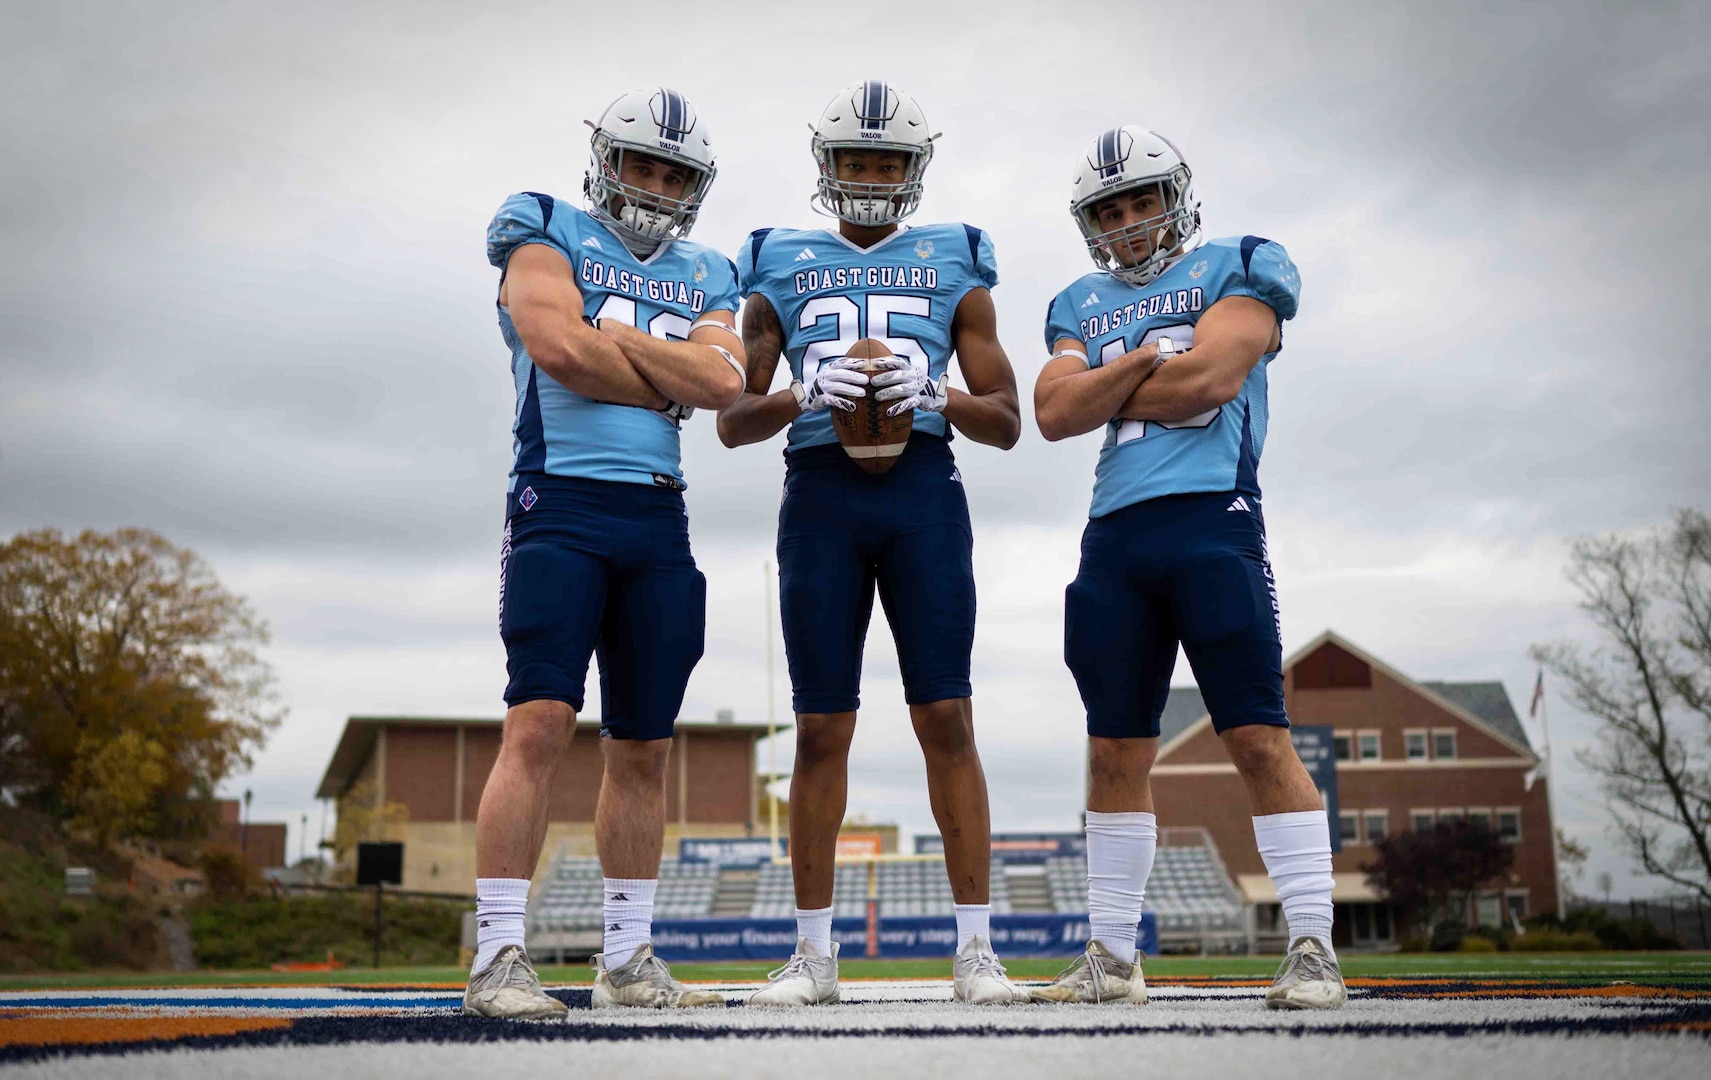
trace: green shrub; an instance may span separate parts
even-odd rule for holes
[[[1426,936],[1419,934],[1413,934],[1401,938],[1399,942],[1399,951],[1405,953],[1424,953],[1429,951],[1430,941]]]
[[[1568,932],[1548,929],[1536,929],[1516,938],[1513,947],[1518,952],[1582,952],[1603,951],[1608,948],[1598,937],[1591,933],[1583,931]]]
[[[46,835],[31,837],[28,846],[0,842],[0,946],[0,972],[80,971],[103,968],[145,970],[166,965],[164,946],[155,921],[158,913],[112,878],[113,864],[79,857],[74,865],[96,864],[98,872],[97,894],[87,897],[67,897],[63,880],[67,859],[64,849]]]
[[[1527,928],[1557,931],[1571,934],[1580,933],[1591,934],[1607,949],[1623,951],[1676,950],[1682,947],[1678,940],[1660,931],[1647,920],[1618,918],[1602,908],[1589,907],[1570,911],[1565,919],[1559,920],[1551,913],[1531,917],[1526,922]]]
[[[347,964],[369,963],[373,953],[373,898],[371,893],[342,893],[279,899],[268,898],[222,901],[210,897],[193,905],[187,914],[198,963],[213,968],[263,968],[275,963],[323,961],[329,950]],[[392,965],[456,964],[465,902],[387,899],[385,903],[382,963]]]
[[[1495,953],[1500,952],[1498,942],[1489,937],[1476,934],[1469,934],[1463,938],[1458,951],[1465,953]]]

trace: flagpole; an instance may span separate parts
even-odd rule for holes
[[[1551,822],[1550,835],[1553,859],[1553,872],[1556,876],[1556,912],[1559,922],[1566,918],[1566,900],[1558,840],[1558,828],[1555,803],[1554,743],[1549,734],[1548,723],[1548,705],[1543,687],[1543,674],[1541,670],[1538,677],[1536,698],[1544,746],[1547,789],[1547,806]]]
[[[777,764],[776,693],[774,671],[774,636],[772,628],[772,578],[769,562],[763,560],[763,596],[765,608],[766,647],[767,712],[770,761],[768,791],[769,813],[769,850],[772,859],[779,858],[778,804],[776,790],[778,775]]]

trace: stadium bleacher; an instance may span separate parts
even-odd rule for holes
[[[1244,908],[1215,848],[1202,830],[1188,830],[1199,835],[1159,848],[1147,890],[1146,907],[1155,913],[1161,945],[1208,949],[1213,939],[1232,939],[1245,934]],[[531,905],[531,925],[536,932],[597,930],[601,923],[601,875],[597,859],[559,854]],[[955,904],[941,861],[902,861],[878,864],[876,888],[882,914],[890,917],[951,916]],[[654,915],[661,919],[711,918],[722,869],[717,864],[663,859]],[[1074,914],[1086,911],[1086,859],[1081,855],[1051,857],[1042,865],[1052,913]],[[789,865],[761,865],[747,916],[756,919],[793,917],[795,906]],[[857,863],[837,866],[833,899],[834,917],[861,917],[866,911],[868,866]],[[1012,867],[994,858],[991,875],[991,900],[995,915],[1014,912],[1010,889],[1012,874],[1037,882],[1042,869],[1038,863]]]

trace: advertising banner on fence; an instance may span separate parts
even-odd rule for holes
[[[772,853],[770,840],[763,838],[705,838],[685,837],[680,840],[679,860],[685,862],[711,863],[728,866],[757,866],[770,860]],[[781,855],[787,847],[787,838],[780,837]]]
[[[1013,863],[1041,862],[1053,857],[1078,855],[1085,852],[1085,835],[1076,833],[994,834],[991,838],[991,851],[994,856]],[[942,854],[944,850],[942,837],[935,835],[916,835],[915,842],[915,854]]]
[[[660,957],[672,962],[753,960],[778,961],[788,958],[797,943],[795,919],[704,919],[696,920],[655,920],[652,941]],[[1001,957],[1070,957],[1083,951],[1090,937],[1087,915],[1029,915],[993,915],[991,922],[992,945]],[[949,958],[954,951],[956,934],[953,916],[882,919],[879,926],[879,957],[884,959]],[[835,919],[832,934],[845,960],[867,956],[867,924],[864,917]],[[1150,911],[1143,916],[1137,944],[1146,954],[1157,951],[1156,923]]]

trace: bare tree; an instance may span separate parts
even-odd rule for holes
[[[1576,539],[1571,548],[1568,576],[1581,592],[1581,604],[1603,641],[1590,651],[1565,640],[1534,646],[1530,655],[1565,681],[1570,699],[1601,722],[1596,745],[1576,758],[1599,778],[1621,836],[1646,872],[1711,900],[1711,519],[1700,511],[1681,510],[1670,524],[1637,539],[1617,535]]]

